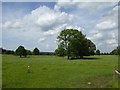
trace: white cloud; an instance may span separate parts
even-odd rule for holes
[[[8,21],[3,24],[3,28],[13,28],[11,29],[16,28],[21,28],[19,27],[29,30],[34,28],[40,31],[40,30],[42,31],[46,31],[51,30],[59,26],[67,23],[68,24],[72,24],[72,20],[74,19],[74,16],[70,14],[64,13],[66,12],[56,11],[51,9],[45,6],[42,6],[32,11],[31,13],[26,15],[27,16],[24,16],[22,20],[17,20],[13,22],[12,21]]]
[[[17,21],[8,21],[4,23],[3,23],[2,27],[8,29],[20,29],[22,26],[21,22],[19,20]]]
[[[50,30],[45,32],[42,34],[46,36],[51,36],[59,32],[61,30]]]
[[[29,14],[28,14],[21,19],[22,20],[8,21],[2,24],[3,29],[7,30],[8,28],[9,30],[12,29],[10,30],[16,29],[16,31],[24,31],[24,33],[29,32],[31,32],[31,33],[33,36],[32,31],[33,32],[37,31],[37,33],[42,32],[45,34],[43,35],[52,34],[50,35],[56,34],[56,33],[61,30],[59,30],[57,29],[61,29],[60,27],[67,23],[68,25],[72,23],[73,17],[73,15],[67,14],[68,13],[53,10],[45,6],[41,6],[43,7],[40,7],[34,10]],[[56,28],[57,30],[55,30]],[[48,32],[45,32],[46,31]]]
[[[24,21],[27,20],[31,21],[33,25],[37,25],[36,26],[39,30],[46,31],[51,30],[58,26],[59,25],[61,25],[67,23],[71,23],[73,19],[73,15],[67,14],[68,13],[53,10],[45,6],[41,7],[40,7],[32,11],[33,12],[29,15],[26,15],[25,19],[24,17]],[[28,23],[30,22],[25,22]]]
[[[44,42],[46,38],[41,38],[38,40],[38,44],[40,42]]]
[[[49,48],[51,46],[48,44],[47,43],[46,48]]]
[[[117,45],[117,21],[117,7],[113,8],[113,10],[107,13],[102,17],[97,17],[99,13],[96,11],[100,11],[99,10],[113,6],[114,6],[115,3],[91,3],[93,2],[87,3],[80,2],[73,0],[68,0],[67,2],[63,1],[64,2],[58,2],[54,7],[54,9],[52,9],[46,6],[41,6],[32,11],[28,14],[27,14],[20,19],[11,20],[4,20],[7,22],[4,22],[2,26],[4,35],[8,36],[13,39],[18,39],[18,43],[15,45],[19,45],[19,40],[21,40],[21,44],[23,40],[24,41],[28,43],[32,43],[31,47],[34,46],[39,46],[40,50],[41,50],[45,49],[46,51],[51,49],[51,47],[53,51],[58,43],[55,43],[56,38],[60,31],[66,28],[68,29],[72,28],[77,29],[81,31],[85,31],[88,35],[88,32],[92,32],[91,33],[88,37],[94,41],[98,47],[106,48],[104,47],[107,43],[109,48]],[[83,27],[89,27],[86,29],[91,30],[89,26],[94,26],[94,22],[96,24],[94,28],[90,27],[94,30],[90,31],[87,31],[82,28]],[[61,8],[64,8],[65,10],[66,11],[62,11]],[[91,21],[95,19],[96,19],[96,21]],[[48,48],[46,49],[46,47],[50,47]],[[96,12],[93,14],[91,13]]]
[[[93,1],[89,0],[59,0],[61,2],[67,2],[71,1],[80,2],[118,2],[120,0],[91,0]],[[46,0],[18,0],[20,1],[16,0],[0,0],[3,2],[44,2],[42,1],[47,2],[57,2],[58,0],[48,0],[50,1]]]
[[[79,29],[81,28],[79,27],[75,25],[74,25],[73,21],[74,19],[74,15],[66,13],[67,12],[63,12],[59,10],[51,9],[48,7],[44,6],[40,6],[40,7],[32,11],[30,12],[32,13],[27,14],[22,18],[4,22],[2,26],[3,30],[3,34],[7,36],[11,35],[10,39],[11,38],[18,40],[16,39],[21,40],[21,44],[24,40],[27,44],[27,42],[33,42],[31,46],[33,45],[34,46],[39,44],[40,42],[40,44],[45,44],[47,42],[53,42],[55,45],[54,41],[49,41],[47,40],[51,38],[52,40],[56,40],[56,38],[59,32],[62,30],[71,26],[71,29],[73,26],[73,28],[75,27]],[[42,48],[45,46],[43,45],[42,45],[41,49]],[[17,43],[16,45],[18,45]],[[54,39],[53,38],[54,36]]]
[[[3,26],[4,29],[4,27],[7,28],[11,26],[11,22],[9,21],[5,22],[2,26]]]
[[[87,9],[85,10],[93,11],[97,10],[104,9],[110,6],[112,6],[116,3],[108,2],[81,2],[83,3],[79,3],[78,7],[82,9]]]
[[[91,0],[93,1],[89,0],[58,0],[58,2],[119,2],[119,0]]]
[[[111,20],[108,20],[98,23],[96,26],[97,29],[106,30],[113,29],[117,27],[117,22],[110,19]]]
[[[110,51],[110,50],[114,49],[117,45],[118,41],[118,19],[117,21],[118,17],[118,14],[116,8],[117,6],[113,8],[112,11],[108,12],[107,14],[100,18],[100,20],[98,22],[95,26],[94,30],[91,31],[91,34],[90,38],[96,43],[97,47],[103,50],[103,48]],[[105,47],[107,48],[104,48]]]
[[[61,7],[59,5],[55,5],[54,8],[55,11],[59,11]]]
[[[70,8],[74,8],[78,9],[76,8],[81,9],[88,10],[89,12],[93,11],[91,12],[98,10],[107,8],[109,6],[113,6],[115,3],[108,1],[110,2],[105,2],[105,0],[104,0],[100,2],[98,0],[94,1],[88,0],[81,1],[83,0],[79,1],[81,0],[69,0],[65,1],[61,0],[58,0],[57,5],[56,4],[55,9],[60,9],[62,7],[67,9]],[[117,2],[116,3],[117,5]]]

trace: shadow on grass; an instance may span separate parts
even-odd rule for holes
[[[68,60],[99,60],[101,58],[91,57],[84,57],[82,58],[72,58]]]

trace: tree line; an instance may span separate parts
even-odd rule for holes
[[[98,49],[95,51],[95,55],[118,55],[118,47],[110,52],[106,53],[102,52]],[[39,54],[34,54],[33,51],[29,50],[26,49],[27,52],[27,55],[57,55],[57,53],[54,52],[41,52],[39,51]],[[12,50],[6,50],[6,49],[0,48],[0,54],[11,54],[11,55],[15,55],[15,51]],[[63,56],[61,55],[61,56]],[[38,49],[39,50],[39,49]],[[120,51],[119,52],[120,52]],[[59,55],[58,55],[59,56]]]
[[[76,29],[65,29],[61,31],[57,38],[59,43],[57,49],[56,48],[55,52],[39,52],[41,51],[37,48],[34,48],[33,51],[28,50],[23,47],[24,46],[19,46],[15,51],[11,50],[7,50],[2,48],[0,48],[0,53],[5,54],[10,54],[17,55],[21,57],[27,57],[27,55],[53,55],[62,56],[66,56],[69,58],[67,59],[78,58],[83,58],[83,56],[98,55],[120,55],[120,46],[119,46],[111,52],[109,53],[101,53],[99,49],[96,50],[96,46],[91,40],[86,38],[86,35],[85,35],[80,31]]]
[[[27,55],[55,55],[55,53],[53,52],[39,52],[41,51],[37,48],[34,48],[33,51],[25,49],[24,46],[19,46],[15,51],[11,50],[7,50],[2,48],[0,48],[0,54],[8,54],[17,55],[21,57],[27,57]]]
[[[14,51],[12,50],[8,50],[1,48],[0,49],[0,54],[14,54]]]
[[[96,55],[120,55],[120,46],[118,46],[110,52],[106,53],[100,52],[100,50],[98,50],[96,51]]]
[[[110,51],[110,55],[120,55],[120,46],[119,46],[111,52]]]

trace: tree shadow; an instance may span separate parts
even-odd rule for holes
[[[86,60],[99,60],[101,58],[91,57],[86,57],[82,59]]]
[[[84,57],[82,58],[72,58],[68,60],[99,60],[101,58],[93,57]]]

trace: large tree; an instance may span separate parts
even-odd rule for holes
[[[25,48],[22,46],[20,46],[16,49],[15,54],[20,56],[20,57],[24,56],[25,58],[27,56],[27,52]]]
[[[88,39],[87,42],[89,43],[87,44],[89,48],[89,55],[94,55],[95,54],[96,46],[92,41]]]
[[[33,51],[34,56],[35,55],[39,55],[40,53],[39,49],[37,48],[36,47]]]
[[[93,53],[96,49],[95,44],[91,41],[86,38],[85,35],[82,34],[82,32],[75,29],[65,29],[62,31],[61,32],[57,38],[59,42],[63,44],[64,47],[63,47],[65,50],[69,60],[69,58],[75,58],[79,57],[83,58],[83,56],[85,56],[93,54]],[[59,49],[59,46],[58,47]]]
[[[66,51],[64,47],[64,44],[63,43],[59,43],[61,44],[57,46],[59,47],[55,50],[55,54],[59,56],[65,56],[66,55]]]

